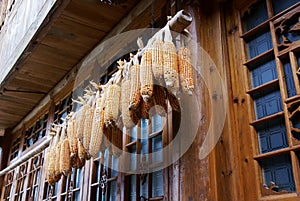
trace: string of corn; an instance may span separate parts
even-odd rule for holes
[[[163,41],[159,40],[155,40],[152,45],[152,50],[151,48],[152,56],[152,69],[154,78],[159,80],[160,79],[163,77],[164,71],[164,63],[163,56],[164,58],[163,49]]]
[[[179,49],[178,53],[178,57],[179,71],[180,81],[181,87],[183,92],[191,95],[194,88],[193,67],[192,69],[191,53],[189,49],[185,47],[183,47]]]
[[[130,95],[131,81],[129,78],[128,80],[124,80],[122,83],[121,101],[121,107],[122,119],[125,127],[127,128],[131,128],[135,125],[130,116],[129,103],[130,105]]]
[[[104,97],[97,97],[96,100],[96,106],[94,111],[92,128],[90,141],[89,148],[88,150],[91,156],[96,157],[100,150],[103,143],[103,115],[103,105],[102,98]]]
[[[109,86],[107,90],[105,105],[104,120],[104,121],[107,127],[117,120],[119,113],[119,107],[121,95],[121,88],[120,86],[116,84],[113,84]]]
[[[74,127],[75,127],[75,122],[74,118],[71,117],[67,122],[67,133],[69,141],[71,155],[71,159],[72,157],[76,157],[78,154],[78,148],[77,139]]]
[[[83,139],[82,142],[83,146],[87,151],[89,148],[90,142],[92,129],[93,121],[94,112],[95,108],[91,106],[89,106],[89,108],[87,110],[85,115],[86,115],[84,123]]]
[[[178,57],[177,59],[176,48],[172,41],[166,41],[168,42],[164,42],[163,48],[164,52],[164,78],[167,88],[171,90],[174,94],[175,93],[178,91],[179,87],[178,65]]]
[[[60,170],[66,177],[71,171],[71,167],[70,150],[69,140],[65,135],[64,137],[64,138],[61,145],[60,163]],[[66,131],[65,124],[62,129],[62,133],[61,134],[62,136],[66,134],[65,133]]]
[[[139,107],[139,106],[141,99],[140,89],[141,85],[140,80],[140,65],[138,64],[134,64],[136,65],[131,66],[130,71],[131,84],[130,95],[130,104],[129,109],[132,110],[130,109],[134,110]]]
[[[83,136],[84,125],[86,114],[86,112],[89,107],[89,105],[85,104],[77,111],[75,120],[76,128],[76,135],[82,142]]]
[[[55,149],[56,154],[55,169],[55,176],[56,178],[60,178],[61,177],[60,164],[60,159],[61,143],[62,143],[60,138],[61,134],[61,127],[58,127],[57,133],[59,140],[56,146],[56,151]]]
[[[153,82],[152,63],[152,58],[151,51],[145,51],[143,55],[142,56],[140,70],[140,74],[141,90],[141,94],[145,102],[151,101],[151,99],[153,92]]]

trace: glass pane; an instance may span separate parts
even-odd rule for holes
[[[148,120],[146,119],[141,119],[141,154],[147,154],[148,152],[148,135],[149,137],[148,132]]]
[[[262,85],[271,81],[277,78],[278,77],[277,75],[276,64],[274,60],[268,60],[266,61],[258,62],[253,66],[250,67],[250,72],[251,76],[252,86],[254,88],[258,86]]]
[[[283,62],[283,67],[285,75],[285,79],[287,91],[288,97],[291,97],[296,95],[296,91],[294,82],[292,69],[290,63],[288,62],[284,63]]]
[[[282,102],[280,92],[278,89],[279,88],[274,88],[271,90],[258,93],[253,96],[254,101],[256,118],[259,119],[282,111]],[[273,90],[275,89],[276,91]]]
[[[110,183],[110,201],[115,201],[117,196],[117,182],[115,181],[111,182]]]
[[[256,129],[258,134],[258,138],[260,147],[260,153],[264,153],[273,151],[288,147],[287,135],[286,130],[284,119],[280,118],[273,121],[269,122],[257,127]]]
[[[152,117],[152,132],[156,132],[162,130],[162,117],[160,115],[156,114]]]
[[[94,161],[94,175],[92,179],[92,183],[98,183],[100,180],[100,170],[101,166],[99,161]]]
[[[130,140],[131,142],[136,141],[137,137],[137,126],[135,126],[129,131],[131,131],[130,134],[131,136]]]
[[[131,175],[130,178],[130,196],[129,200],[132,201],[136,201],[136,177],[135,175]]]
[[[136,168],[136,162],[137,158],[136,154],[133,153],[136,153],[136,145],[132,145],[134,146],[130,146],[129,149],[130,154],[131,152],[130,157],[131,157],[130,160],[130,168],[131,170],[135,170]]]
[[[291,6],[299,2],[299,0],[272,0],[273,6],[274,15],[275,15],[286,9]]]
[[[102,195],[102,191],[98,188],[100,187],[95,186],[91,187],[91,193],[90,191],[91,201],[98,201],[100,198],[101,193]]]
[[[152,175],[152,197],[164,196],[163,195],[163,170],[159,170],[161,171],[153,172]]]
[[[76,179],[75,188],[79,188],[80,186],[81,170],[82,171],[81,169],[77,169]]]
[[[270,182],[275,182],[275,184],[279,187],[279,191],[283,190],[287,190],[289,192],[294,192],[295,190],[295,185],[292,170],[292,166],[290,158],[290,156],[286,154],[286,155],[275,156],[275,157],[264,159],[261,162],[263,172],[264,182],[265,184],[269,185]]]
[[[117,172],[118,168],[118,159],[114,156],[112,156],[112,165],[111,176],[114,177],[118,176],[118,170]]]
[[[255,57],[273,48],[272,43],[271,35],[269,30],[265,30],[262,32],[260,32],[254,35],[248,40],[246,41],[247,45],[248,59],[254,58]]]
[[[248,10],[244,13],[242,18],[243,24],[243,28],[244,32],[245,32],[257,26],[262,23],[268,19],[267,8],[265,0],[261,0],[261,1],[251,5]]]
[[[146,198],[148,198],[148,181],[149,179],[147,174],[146,176],[144,176],[140,183],[140,190],[141,188],[140,192],[140,195]]]
[[[74,197],[73,201],[81,201],[80,196],[80,191],[76,191],[76,193],[75,191],[73,197]]]
[[[152,140],[152,152],[155,154],[152,154],[152,162],[155,163],[162,162],[163,158],[162,153],[162,136],[160,135],[155,137]]]

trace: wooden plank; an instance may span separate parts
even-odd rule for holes
[[[8,90],[25,91],[31,92],[44,93],[46,94],[51,88],[51,87],[40,84],[36,82],[34,83],[30,80],[26,80],[15,77],[9,87]]]
[[[75,0],[77,1],[72,1],[68,6],[64,12],[64,15],[67,15],[71,19],[76,22],[81,24],[95,28],[101,31],[106,32],[110,31],[113,26],[128,12],[128,8],[123,8],[119,6],[110,6],[110,5],[94,1],[88,2]]]
[[[70,69],[78,63],[80,58],[79,58],[64,51],[45,45],[40,44],[32,53],[32,55],[29,60],[43,64],[55,66],[56,68],[60,68],[60,69],[69,71]]]
[[[67,70],[62,70],[64,69],[57,68],[54,66],[53,66],[32,61],[28,61],[19,71],[21,73],[26,74],[32,76],[48,77],[52,79],[52,80],[56,80],[59,81],[67,72]]]
[[[53,78],[48,76],[42,77],[41,75],[37,74],[26,74],[20,73],[14,78],[13,83],[16,80],[18,80],[30,83],[37,85],[39,85],[41,89],[45,88],[47,90],[46,92],[54,86],[58,81],[53,79]],[[38,89],[37,91],[39,91]],[[26,86],[27,88],[27,85]]]
[[[64,28],[58,28],[54,26],[49,31],[45,38],[41,41],[41,45],[42,44],[55,48],[68,52],[70,54],[80,57],[80,58],[86,54],[104,35],[104,33],[101,34],[98,39],[92,39],[88,37],[82,35],[78,35],[77,33],[72,30],[68,30]],[[86,27],[81,26],[82,30]]]
[[[84,36],[88,38],[93,39],[97,41],[99,41],[100,38],[107,33],[88,26],[84,24],[77,23],[75,20],[75,22],[69,19],[69,17],[63,13],[62,14],[52,27],[55,27],[61,29],[68,30],[73,32],[77,34],[77,35]]]

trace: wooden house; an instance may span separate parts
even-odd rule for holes
[[[97,201],[161,201],[300,201],[300,10],[300,0],[102,0],[0,0],[0,201]],[[45,168],[47,155],[53,143],[50,133],[54,124],[61,124],[69,113],[78,109],[78,105],[71,100],[82,95],[93,80],[104,85],[117,70],[118,59],[129,59],[129,53],[135,53],[138,48],[136,41],[140,35],[145,43],[149,36],[164,27],[168,22],[167,16],[173,16],[183,8],[185,15],[192,18],[185,31],[196,47],[192,52],[197,58],[194,77],[195,87],[193,93],[194,101],[185,103],[186,107],[182,112],[191,112],[184,118],[180,118],[180,112],[174,110],[169,102],[165,117],[156,114],[147,118],[141,118],[137,126],[130,129],[122,129],[121,150],[131,155],[125,162],[132,170],[144,167],[140,155],[162,150],[172,143],[183,122],[187,124],[182,133],[178,149],[183,149],[185,140],[193,140],[182,153],[172,152],[172,161],[163,168],[159,168],[169,156],[161,154],[151,159],[153,165],[158,168],[150,172],[118,171],[122,163],[109,148],[86,160],[83,166],[73,167],[68,174],[60,176],[56,182],[51,183]],[[180,44],[180,38],[174,34],[174,44]],[[194,137],[189,125],[197,126]],[[145,28],[157,28],[149,33],[145,34]],[[184,106],[185,98],[178,100]]]

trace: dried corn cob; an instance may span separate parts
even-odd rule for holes
[[[140,65],[138,64],[134,64],[136,65],[131,66],[130,71],[131,84],[130,95],[130,104],[129,108],[131,111],[131,109],[133,110],[139,107],[140,101],[141,101],[140,86]]]
[[[166,101],[165,88],[159,85],[154,85],[154,99],[155,109],[156,113],[160,115],[161,116],[165,116],[167,112],[167,105]]]
[[[83,138],[82,143],[85,149],[88,150],[89,148],[90,141],[92,128],[94,112],[95,108],[91,106],[89,106],[89,108],[87,110],[85,115],[86,115],[84,123],[84,125]]]
[[[74,128],[75,126],[75,121],[71,116],[71,114],[67,122],[67,134],[69,141],[71,156],[71,158],[76,157],[78,154],[78,146],[77,139]]]
[[[104,97],[97,97],[96,100],[96,107],[94,113],[93,122],[92,126],[91,137],[88,151],[93,157],[97,156],[97,155],[101,148],[102,144],[104,144],[103,139],[103,105],[102,98]]]
[[[65,176],[69,174],[71,171],[71,167],[70,152],[69,141],[67,138],[63,140],[61,147],[61,158],[60,167],[61,171]]]
[[[145,51],[142,57],[141,61],[140,74],[141,90],[141,94],[143,98],[146,102],[150,101],[153,93],[153,83],[152,62],[152,58],[151,51]]]
[[[157,79],[161,79],[163,76],[164,72],[163,53],[163,42],[160,40],[156,40],[153,42],[152,49],[152,66],[153,74],[156,80]]]
[[[56,146],[56,152],[55,150],[56,154],[55,169],[55,176],[56,178],[60,178],[62,173],[61,174],[60,167],[60,159],[61,145],[62,141],[61,143],[60,135],[61,127],[58,127],[57,133],[59,140]]]
[[[86,114],[87,109],[88,111],[89,106],[86,104],[84,104],[77,112],[75,120],[76,128],[77,129],[76,131],[76,135],[82,142],[83,136],[84,125]]]
[[[60,170],[64,175],[68,175],[71,171],[71,167],[70,152],[69,140],[68,139],[66,136],[64,136],[63,139],[61,146],[60,163]],[[65,128],[66,130],[65,126],[63,126],[61,136],[65,135]]]
[[[192,94],[192,90],[194,89],[194,85],[193,70],[191,62],[191,53],[189,49],[185,47],[181,48],[180,48],[178,52],[178,58],[179,70],[180,82],[182,90],[185,93]]]
[[[119,113],[119,108],[121,93],[121,88],[120,86],[116,84],[113,84],[108,87],[107,92],[105,105],[104,120],[104,121],[107,127],[117,120]]]
[[[50,148],[48,154],[49,159],[48,160],[48,167],[47,167],[49,183],[51,184],[56,182],[55,175],[55,168],[56,154],[56,150],[54,146]]]
[[[130,111],[128,107],[129,107],[130,100],[130,96],[131,80],[129,79],[122,82],[121,104],[121,107],[122,119],[126,128],[131,128],[135,125],[130,116]]]
[[[179,87],[178,65],[177,55],[176,52],[176,48],[172,41],[166,41],[168,42],[164,42],[163,48],[164,52],[164,78],[167,88],[171,90],[174,94],[178,91]]]

